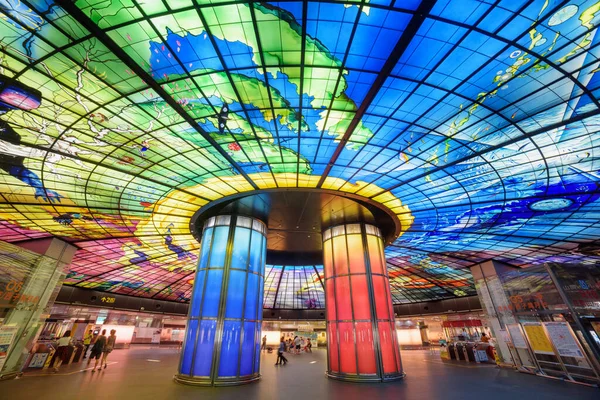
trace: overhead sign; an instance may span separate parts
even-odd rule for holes
[[[116,302],[116,298],[114,297],[104,296],[100,298],[102,303],[110,304],[114,304]]]

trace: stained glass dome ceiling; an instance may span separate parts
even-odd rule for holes
[[[599,43],[600,1],[442,0],[298,1],[264,2],[179,0],[0,1],[0,104],[7,112],[0,117],[0,239],[15,242],[55,235],[80,247],[68,276],[68,284],[148,297],[187,301],[199,246],[189,231],[189,219],[198,208],[224,196],[257,189],[296,187],[325,188],[362,195],[393,209],[408,229],[386,250],[395,303],[440,299],[474,294],[469,265],[494,258],[518,266],[597,254],[600,225]],[[276,284],[281,293],[297,293],[306,284],[317,290],[310,268],[301,273],[275,265],[267,274],[288,274]],[[291,307],[307,307],[301,300],[290,298]],[[17,82],[36,89],[27,95]]]

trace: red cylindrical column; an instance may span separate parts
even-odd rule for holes
[[[328,376],[337,379],[359,381],[385,381],[403,378],[403,374],[394,323],[394,317],[389,282],[383,249],[383,240],[380,230],[372,225],[361,223],[333,226],[323,232],[323,242],[328,348]]]

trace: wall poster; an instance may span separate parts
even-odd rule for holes
[[[518,348],[527,349],[527,345],[524,337],[518,324],[508,324],[507,326],[513,344],[515,348]]]
[[[557,350],[560,356],[583,358],[585,357],[580,348],[576,338],[572,334],[567,322],[546,322],[544,325],[552,342]]]
[[[535,353],[544,354],[555,355],[552,345],[545,332],[542,325],[539,323],[524,323],[523,326],[531,347]]]
[[[6,360],[15,335],[17,331],[17,326],[13,325],[5,325],[0,328],[0,372]]]

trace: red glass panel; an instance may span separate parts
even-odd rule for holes
[[[335,372],[339,372],[338,345],[336,323],[328,323],[328,344],[327,349],[329,360],[329,365],[330,371]]]
[[[356,343],[358,359],[358,370],[360,374],[377,374],[376,368],[375,353],[373,343],[372,322],[356,322]]]
[[[390,299],[385,287],[385,281],[383,277],[379,275],[372,275],[373,286],[373,290],[375,299],[376,313],[378,320],[385,319],[389,319],[390,317],[388,306]]]
[[[384,272],[383,266],[382,260],[383,262],[380,246],[381,239],[375,236],[367,235],[368,248],[371,270],[373,274],[383,274]]]
[[[348,320],[352,319],[351,299],[350,286],[349,276],[343,276],[334,279],[335,283],[336,300],[337,302],[336,306],[337,318],[339,320]]]
[[[354,234],[347,236],[347,240],[349,253],[350,274],[361,273],[365,273],[365,255],[363,250],[363,246],[362,239],[361,235]]]
[[[335,294],[334,289],[335,279],[328,279],[325,283],[326,297],[325,301],[327,314],[327,320],[335,320],[337,319],[335,303]]]
[[[353,328],[353,323],[349,322],[338,323],[339,333],[340,367],[340,373],[356,374],[356,356],[354,335]]]
[[[390,316],[393,315],[393,303],[391,293],[391,289],[390,285],[389,280],[388,278],[384,278],[383,282],[387,292],[388,302],[388,310],[390,310]]]
[[[399,367],[394,356],[394,353],[398,354],[397,358],[399,361],[399,353],[395,343],[396,343],[392,336],[395,332],[393,328],[393,323],[387,322],[378,322],[378,328],[380,339],[381,355],[384,373],[391,373],[399,371]]]
[[[338,236],[333,238],[333,243],[334,275],[343,275],[348,274],[348,262],[345,236]]]
[[[354,319],[356,320],[371,319],[370,305],[368,289],[367,283],[367,279],[366,275],[351,275],[352,291],[352,299],[354,311]]]

